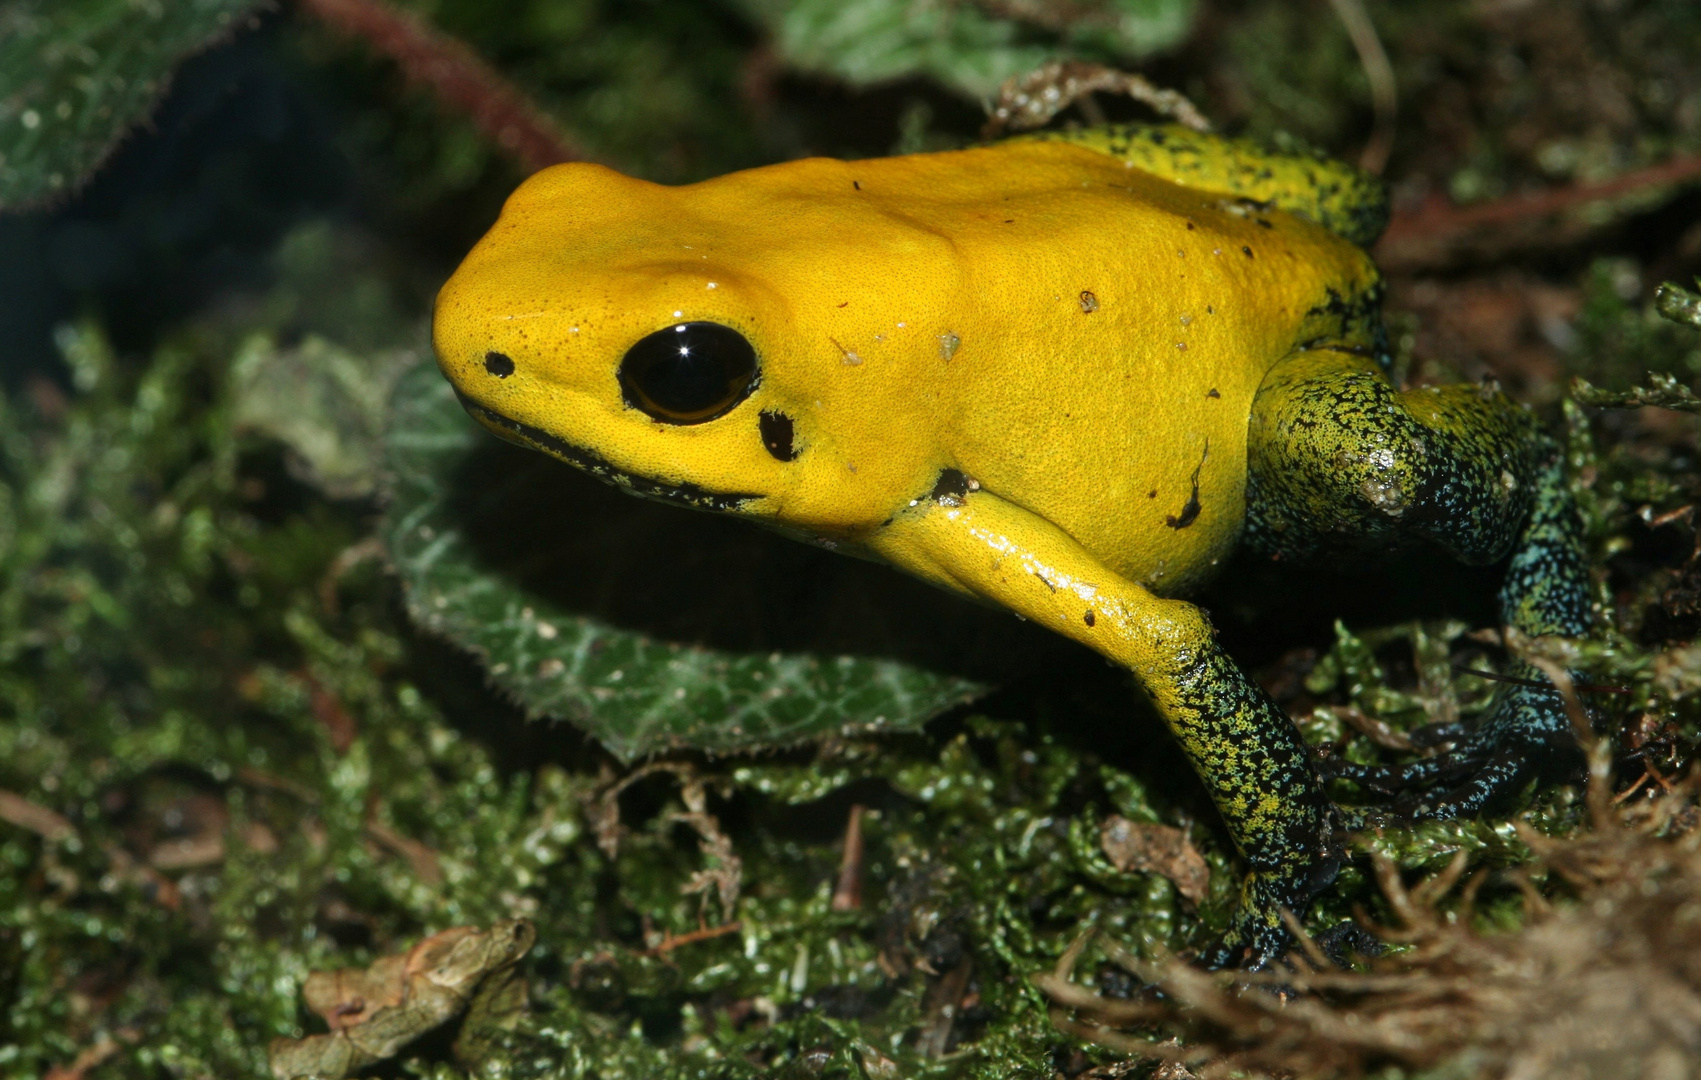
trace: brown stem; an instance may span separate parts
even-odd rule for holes
[[[384,0],[299,0],[302,7],[330,26],[361,41],[398,64],[409,81],[428,86],[446,106],[466,117],[529,172],[557,163],[586,159],[546,112],[463,43],[432,28],[422,20]]]
[[[714,927],[708,927],[678,935],[668,935],[654,947],[645,951],[644,955],[653,956],[661,956],[678,947],[739,932],[742,928],[742,922],[737,920]]]
[[[862,871],[864,846],[862,832],[862,820],[865,809],[861,804],[851,806],[846,831],[839,876],[830,904],[832,911],[851,911],[860,909],[862,902]]]
[[[1456,245],[1473,231],[1507,226],[1544,218],[1596,202],[1617,198],[1640,190],[1701,180],[1701,153],[1675,157],[1659,165],[1629,172],[1599,183],[1580,184],[1520,195],[1464,207],[1455,207],[1436,197],[1414,212],[1397,212],[1377,247],[1377,259],[1386,266],[1413,269],[1445,263]]]

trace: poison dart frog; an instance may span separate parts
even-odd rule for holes
[[[440,365],[472,415],[497,435],[555,456],[634,494],[748,518],[810,542],[873,559],[1045,625],[1128,669],[1193,764],[1249,867],[1228,932],[1201,959],[1212,966],[1264,967],[1290,944],[1282,910],[1301,913],[1341,866],[1350,818],[1324,790],[1330,774],[1387,794],[1408,819],[1477,813],[1576,755],[1562,700],[1533,668],[1516,672],[1479,724],[1447,733],[1453,749],[1410,765],[1362,766],[1319,761],[1278,706],[1219,646],[1207,616],[1187,599],[1238,545],[1282,561],[1422,539],[1473,565],[1510,558],[1499,600],[1504,623],[1528,634],[1585,635],[1590,617],[1587,562],[1559,448],[1527,411],[1490,386],[1395,388],[1380,315],[1381,279],[1365,250],[1387,221],[1380,183],[1344,164],[1166,124],[1035,134],[977,148],[856,161],[803,159],[682,186],[659,186],[591,164],[556,165],[527,179],[437,297],[433,336]]]

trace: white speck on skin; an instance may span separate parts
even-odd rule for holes
[[[716,289],[719,285],[715,282],[712,281],[707,283],[706,288],[712,290]]]
[[[677,310],[672,313],[674,318],[679,318],[683,316],[683,312]]]

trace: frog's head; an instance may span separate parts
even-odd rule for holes
[[[933,431],[917,381],[937,367],[958,278],[950,244],[868,203],[841,161],[804,161],[683,187],[653,185],[592,165],[557,166],[533,177],[510,198],[499,220],[444,287],[437,300],[433,337],[440,365],[473,415],[498,435],[560,457],[629,491],[709,509],[738,511],[797,525],[859,529],[888,514],[892,492],[925,484],[935,455],[918,433]]]

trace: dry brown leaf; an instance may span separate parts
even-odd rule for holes
[[[473,927],[455,927],[425,939],[406,953],[383,957],[368,967],[312,973],[302,987],[307,1006],[326,1020],[331,1032],[298,1040],[276,1039],[269,1048],[269,1067],[279,1080],[310,1076],[337,1079],[394,1056],[405,1045],[466,1011],[492,1017],[524,1007],[524,985],[512,977],[516,965],[536,940],[532,923],[522,919],[497,923],[486,932]]]
[[[1209,884],[1210,870],[1202,855],[1192,845],[1186,830],[1159,824],[1138,823],[1114,814],[1101,825],[1101,847],[1108,859],[1122,872],[1139,871],[1156,873],[1170,880],[1184,897],[1196,904],[1204,898]]]

